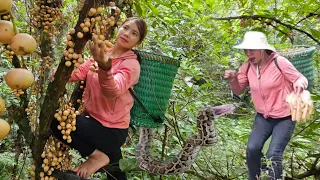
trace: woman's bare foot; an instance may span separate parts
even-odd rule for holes
[[[79,176],[84,178],[88,178],[89,176],[97,171],[102,167],[107,166],[105,165],[109,164],[110,160],[108,156],[102,152],[98,150],[96,150],[90,155],[89,155],[88,159],[84,162],[78,166],[73,170]]]

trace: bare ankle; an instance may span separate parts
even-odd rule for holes
[[[104,153],[103,152],[96,149],[93,153],[89,155],[89,158],[97,159],[99,161],[103,160],[107,163],[105,164],[109,164],[110,160],[108,156]]]

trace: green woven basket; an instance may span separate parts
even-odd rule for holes
[[[154,128],[162,126],[162,122],[164,121],[165,117],[164,117],[170,96],[173,83],[175,76],[180,65],[180,63],[178,60],[165,56],[160,55],[153,53],[141,51],[134,51],[138,56],[140,63],[141,67],[141,71],[139,81],[134,87],[134,91],[137,96],[146,108],[150,114],[161,118],[161,122],[155,122],[143,109],[136,100],[133,107],[131,110],[131,122],[135,125],[141,127],[149,127]]]
[[[297,48],[285,50],[286,51],[280,51],[280,54],[285,57],[290,61],[292,62],[292,63],[298,71],[302,73],[308,80],[308,90],[311,91],[314,81],[313,62],[312,56],[315,51],[316,48],[314,47],[302,46],[297,46]]]

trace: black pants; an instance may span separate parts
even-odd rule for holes
[[[128,129],[124,129],[110,128],[105,127],[96,120],[91,117],[79,115],[75,118],[77,119],[76,126],[76,131],[71,132],[72,143],[68,143],[62,137],[61,131],[57,129],[59,122],[55,120],[51,123],[51,128],[56,138],[57,138],[64,143],[77,150],[78,150],[82,157],[86,157],[93,153],[96,149],[101,151],[107,155],[110,160],[109,164],[113,166],[112,170],[113,169],[118,169],[117,171],[113,171],[108,173],[108,179],[113,180],[115,179],[120,180],[126,180],[127,178],[125,173],[120,171],[119,165],[119,161],[122,157],[121,150],[120,148],[124,143],[128,134]]]

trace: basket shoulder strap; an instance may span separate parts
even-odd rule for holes
[[[133,97],[135,100],[145,112],[145,113],[149,114],[148,110],[146,108],[140,100],[135,93],[132,88],[129,88],[130,93]]]
[[[135,100],[143,110],[143,111],[151,117],[153,121],[158,122],[156,123],[161,123],[163,122],[160,116],[155,116],[150,113],[149,112],[146,107],[145,107],[141,101],[137,96],[133,89],[131,88],[129,88],[130,95],[131,94],[134,98]]]
[[[248,77],[248,73],[250,69],[251,64],[249,63],[251,62],[248,62],[247,71],[246,69],[246,74]]]
[[[282,72],[279,66],[277,58],[274,60],[274,62],[279,71],[282,73]]]
[[[274,62],[278,70],[282,73],[282,72],[279,66],[277,58],[274,60]],[[250,69],[250,67],[251,65],[249,61],[246,72],[247,76]]]

